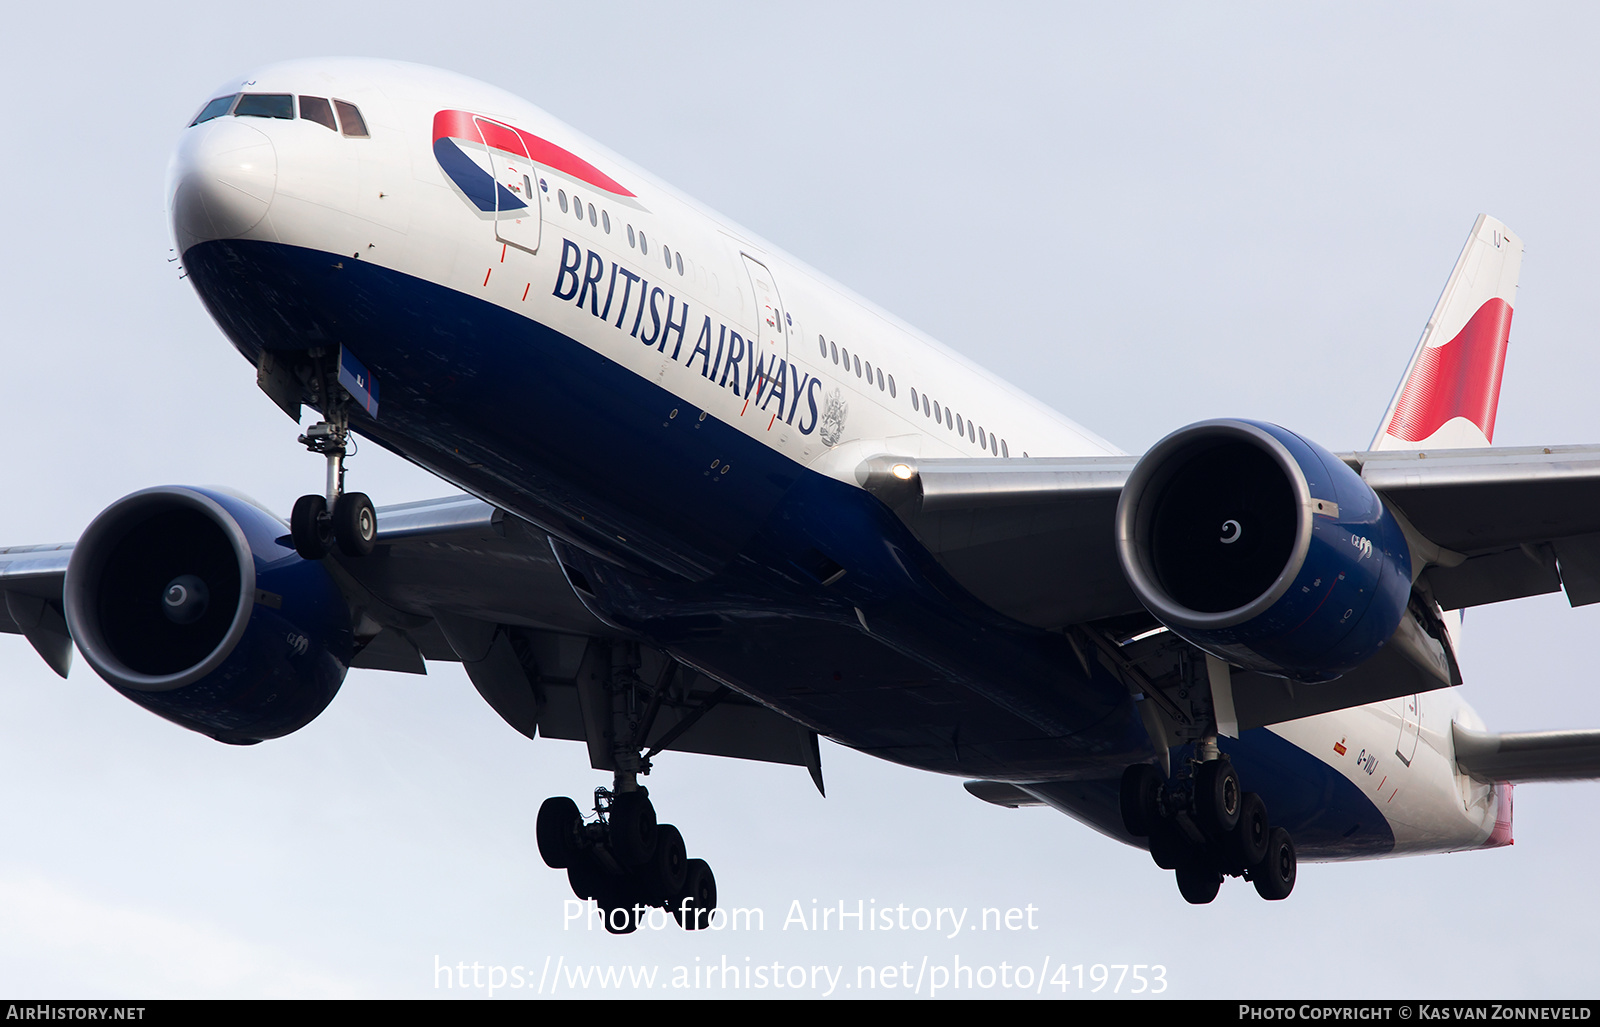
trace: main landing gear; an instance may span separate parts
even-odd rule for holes
[[[595,790],[595,819],[586,823],[575,801],[564,796],[546,799],[538,813],[536,832],[540,854],[549,867],[567,870],[569,882],[576,897],[595,900],[603,915],[606,929],[613,934],[632,933],[651,907],[666,909],[685,930],[707,928],[717,901],[715,877],[705,860],[688,858],[681,833],[671,824],[659,824],[645,787],[624,791],[599,788]]]
[[[349,436],[348,415],[342,403],[334,403],[325,420],[309,427],[299,440],[310,451],[325,456],[327,464],[326,495],[304,495],[295,502],[290,518],[291,537],[300,556],[309,560],[321,559],[336,548],[346,556],[361,557],[373,552],[376,534],[376,514],[369,497],[362,493],[344,491],[344,464]]]
[[[1280,900],[1291,894],[1296,878],[1296,856],[1292,839],[1284,828],[1271,826],[1263,800],[1255,792],[1242,792],[1237,772],[1225,756],[1194,763],[1194,772],[1188,779],[1169,782],[1157,767],[1141,763],[1126,768],[1121,784],[1121,811],[1126,829],[1135,836],[1147,838],[1150,854],[1160,868],[1174,871],[1181,895],[1190,903],[1203,904],[1214,900],[1226,875],[1249,879],[1263,899]]]

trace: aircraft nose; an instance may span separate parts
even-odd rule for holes
[[[187,129],[174,156],[169,181],[169,210],[179,254],[199,242],[238,237],[258,224],[266,214],[277,187],[277,158],[272,142],[263,132],[226,115]]]

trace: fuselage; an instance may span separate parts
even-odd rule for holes
[[[1051,804],[1121,839],[1115,785],[1123,767],[1155,752],[1126,686],[1104,667],[1078,661],[1065,637],[1008,619],[971,597],[856,477],[864,460],[884,453],[913,457],[1101,456],[1117,452],[1110,444],[621,160],[523,100],[457,75],[385,61],[335,60],[278,64],[221,89],[183,135],[173,166],[170,205],[178,248],[202,300],[243,356],[345,347],[380,385],[375,413],[357,412],[352,427],[417,464],[547,531],[575,591],[596,616],[836,740],[887,759],[939,772],[1029,784]],[[1509,841],[1509,788],[1478,785],[1456,771],[1449,723],[1480,726],[1454,693],[1438,692],[1246,732],[1224,746],[1308,858],[1337,859],[1466,848]]]

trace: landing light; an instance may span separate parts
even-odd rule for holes
[[[907,464],[903,463],[894,464],[891,470],[892,474],[897,478],[901,480],[909,480],[913,477],[914,473],[913,469]]]

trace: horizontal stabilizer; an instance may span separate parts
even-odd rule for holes
[[[1478,732],[1453,723],[1452,728],[1457,763],[1463,772],[1479,780],[1516,783],[1544,781],[1600,779],[1600,730],[1584,730],[1502,733]]]

